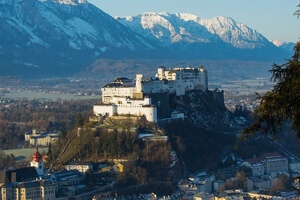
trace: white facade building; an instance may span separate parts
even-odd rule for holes
[[[116,96],[112,97],[110,102],[111,103],[107,104],[94,105],[93,109],[95,114],[97,115],[104,116],[112,116],[116,114],[120,115],[124,115],[128,114],[138,116],[142,116],[144,115],[148,121],[156,123],[157,121],[157,108],[153,105],[151,105],[151,99],[146,97],[142,99],[131,99],[128,97],[114,97]]]
[[[70,171],[71,170],[77,170],[82,173],[86,173],[89,170],[93,170],[93,164],[89,162],[83,161],[75,161],[73,162],[72,162],[64,167],[66,168],[66,169]]]
[[[242,163],[242,165],[248,167],[252,169],[252,172],[253,176],[262,176],[265,174],[270,174],[273,172],[284,172],[288,171],[288,162],[287,158],[283,157],[283,156],[276,152],[272,152],[274,153],[266,153],[257,158],[249,159]]]
[[[184,95],[186,91],[195,89],[199,89],[206,90],[208,86],[207,72],[202,66],[198,68],[181,68],[167,69],[164,67],[159,67],[156,75],[156,79],[149,79],[145,78],[142,74],[137,74],[136,79],[135,86],[132,82],[132,80],[125,78],[118,78],[112,83],[108,84],[101,88],[102,96],[102,103],[109,103],[113,96],[118,96],[125,97],[123,96],[129,97],[133,99],[134,93],[138,93],[142,92],[147,93],[162,93],[160,92],[176,93],[177,96]]]
[[[51,144],[58,139],[59,135],[61,135],[61,133],[60,131],[56,131],[52,133],[44,133],[38,132],[34,129],[33,128],[32,133],[25,133],[25,141],[28,142],[32,146],[40,145],[38,146],[49,146],[47,145]]]
[[[144,97],[144,93],[148,94],[155,93],[175,93],[177,96],[184,95],[186,91],[196,89],[207,90],[208,86],[207,79],[207,71],[201,66],[198,68],[181,68],[167,69],[163,67],[159,67],[155,79],[147,79],[141,74],[137,74],[135,85],[133,84],[132,80],[125,78],[118,78],[112,83],[108,84],[101,88],[102,96],[102,104],[93,106],[94,114],[98,116],[110,116],[118,114],[123,115],[129,114],[139,116],[145,116],[148,121],[157,123],[157,107],[151,104],[151,98]]]

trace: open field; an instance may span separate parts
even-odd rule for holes
[[[39,92],[33,91],[19,91],[11,90],[3,96],[1,97],[4,98],[13,99],[18,100],[23,98],[27,98],[28,100],[32,100],[36,99],[39,100],[43,100],[48,101],[46,100],[56,101],[57,99],[66,100],[71,100],[90,99],[94,99],[101,98],[98,96],[88,96],[73,94],[52,93]]]
[[[29,148],[15,149],[3,150],[3,152],[7,155],[14,154],[16,158],[16,160],[20,160],[25,159],[29,161],[31,161],[31,157],[35,151],[35,147],[33,148]],[[48,151],[48,147],[42,147],[38,149],[41,154],[44,152],[46,153]]]

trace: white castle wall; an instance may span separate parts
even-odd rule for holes
[[[130,87],[126,86],[112,87],[104,87],[101,89],[102,93],[102,103],[110,103],[113,96],[127,97],[133,98],[133,94],[142,92],[147,93],[158,93],[163,92],[176,93],[176,95],[184,95],[187,90],[197,89],[206,90],[208,86],[207,73],[205,69],[201,67],[197,69],[187,68],[176,68],[167,70],[163,67],[159,67],[156,75],[158,79],[154,80],[144,80],[143,74],[136,74],[136,82],[135,86]]]
[[[176,68],[167,70],[163,67],[159,67],[156,75],[157,79],[153,80],[145,80],[142,74],[136,74],[136,82],[135,86],[130,86],[131,80],[125,78],[115,79],[118,81],[107,85],[101,89],[102,93],[102,99],[103,105],[94,105],[94,112],[96,115],[109,116],[116,114],[128,114],[140,116],[145,115],[148,121],[157,122],[157,108],[151,105],[151,98],[133,99],[135,93],[162,93],[160,92],[176,93],[177,96],[184,95],[186,91],[197,89],[206,90],[208,86],[207,73],[203,66],[197,69],[189,68]]]
[[[100,116],[98,115],[103,116],[111,116],[115,114],[116,113],[117,113],[116,105],[108,104],[103,104],[99,105],[95,105],[93,106],[93,110],[94,114]]]
[[[102,99],[103,103],[111,102],[113,96],[128,96],[132,98],[133,97],[133,93],[136,91],[136,87],[104,87],[102,88],[101,89],[102,95]]]
[[[127,97],[118,97],[114,96],[116,97],[112,97],[111,103],[117,104],[120,105],[128,105],[133,106],[150,105],[151,103],[151,99],[147,97],[146,97],[142,99],[131,99]]]
[[[111,104],[108,104],[94,105],[93,110],[95,115],[108,116],[112,116],[117,113],[117,114],[122,115],[130,114],[131,115],[142,116],[144,115],[148,121],[157,123],[157,109],[156,107],[151,105],[151,99],[146,97],[147,98],[141,99],[132,99],[125,97],[112,97]]]
[[[155,93],[168,92],[170,91],[169,86],[169,85],[168,81],[154,80],[152,81],[146,81],[142,82],[142,91],[146,93]]]

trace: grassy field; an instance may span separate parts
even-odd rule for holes
[[[9,98],[18,100],[19,99],[26,98],[29,100],[39,99],[40,100],[49,100],[56,101],[57,99],[66,100],[73,100],[92,99],[97,99],[101,97],[97,96],[85,96],[73,94],[65,94],[47,93],[43,92],[27,91],[10,91],[9,93],[5,93],[5,97],[4,95],[3,98]]]
[[[35,147],[33,148],[29,148],[17,149],[3,150],[6,155],[14,154],[16,158],[16,160],[20,160],[25,159],[29,161],[31,161],[31,157],[35,151]],[[42,147],[38,149],[41,154],[44,152],[46,153],[48,150],[48,148],[46,147]]]

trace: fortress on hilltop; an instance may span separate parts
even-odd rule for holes
[[[198,68],[179,68],[167,69],[164,67],[159,67],[155,78],[146,78],[141,74],[137,74],[135,83],[130,79],[124,77],[115,79],[114,82],[106,85],[101,88],[102,96],[102,103],[98,105],[94,105],[93,111],[96,116],[102,116],[125,115],[127,114],[139,116],[145,116],[148,121],[156,123],[157,122],[158,114],[157,108],[162,106],[163,99],[160,100],[156,95],[163,94],[175,94],[176,96],[185,95],[186,91],[197,89],[206,90],[208,89],[207,71],[201,66]],[[183,116],[176,113],[176,115],[170,117]],[[155,102],[151,101],[155,99]]]

